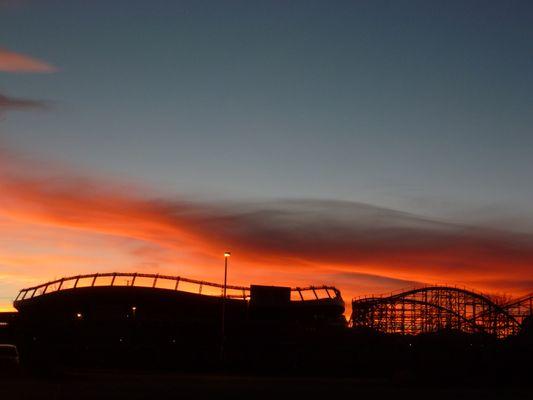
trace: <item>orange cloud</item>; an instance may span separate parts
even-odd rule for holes
[[[298,285],[327,283],[339,286],[347,299],[355,295],[393,290],[422,282],[462,284],[482,290],[520,294],[530,291],[533,286],[533,236],[508,230],[442,222],[395,210],[354,202],[314,200],[310,199],[255,202],[223,202],[149,198],[143,188],[128,187],[100,179],[90,179],[44,165],[30,165],[4,152],[0,154],[0,234],[5,237],[16,232],[0,260],[0,272],[25,276],[68,275],[92,271],[127,271],[145,269],[217,281],[221,279],[221,255],[226,248],[233,252],[230,277],[235,284],[257,283]]]
[[[32,57],[4,49],[0,49],[0,72],[21,73],[52,73],[57,71],[57,68],[50,64]]]

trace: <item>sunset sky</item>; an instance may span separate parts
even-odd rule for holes
[[[457,284],[490,293],[519,295],[533,291],[533,2],[521,1],[199,1],[0,0],[0,310],[8,308],[20,288],[63,276],[108,271],[163,273],[220,282],[223,276],[223,251],[232,251],[229,280],[231,284],[337,285],[345,298],[431,283]]]

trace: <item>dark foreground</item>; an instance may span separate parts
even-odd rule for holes
[[[190,375],[174,373],[142,372],[116,372],[112,371],[84,372],[67,372],[61,377],[50,378],[18,377],[11,378],[5,377],[0,378],[0,399],[10,400],[15,399],[148,399],[186,398],[195,399],[231,399],[236,398],[259,399],[327,399],[343,397],[366,399],[396,398],[425,399],[528,399],[533,398],[531,387],[518,384],[509,384],[501,385],[497,382],[454,386],[445,382],[428,384],[407,376],[397,376],[391,380],[375,379],[353,379],[290,377],[253,377],[230,375]]]
[[[344,310],[341,297],[293,302],[286,290],[285,303],[263,303],[252,295],[250,302],[232,300],[225,303],[225,331],[221,332],[221,298],[146,287],[92,287],[59,290],[18,302],[19,313],[5,319],[4,335],[0,341],[17,345],[21,368],[26,374],[12,379],[0,373],[0,399],[164,399],[168,398],[219,399],[355,399],[532,399],[531,364],[533,357],[533,327],[531,319],[526,319],[519,333],[503,338],[484,332],[472,332],[447,326],[432,332],[415,335],[388,334],[364,327],[349,328],[342,314]]]

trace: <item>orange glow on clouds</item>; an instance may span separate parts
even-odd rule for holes
[[[91,179],[45,164],[36,165],[0,151],[0,228],[2,240],[0,255],[0,307],[7,308],[19,288],[58,277],[80,273],[117,271],[158,272],[220,282],[222,278],[223,253],[231,249],[229,282],[244,285],[251,283],[290,285],[333,284],[342,290],[345,301],[356,295],[390,291],[420,283],[455,283],[487,291],[503,292],[519,295],[533,288],[533,237],[508,231],[433,221],[410,214],[354,202],[311,200],[248,202],[213,202],[189,200],[182,198],[164,200],[147,197],[143,188],[120,185],[103,179]]]
[[[0,48],[0,72],[21,73],[50,73],[58,71],[55,67],[43,61],[15,52]]]

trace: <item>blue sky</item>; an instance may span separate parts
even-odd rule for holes
[[[42,1],[2,9],[0,35],[4,47],[46,60],[60,70],[55,74],[2,76],[1,89],[11,95],[50,101],[52,109],[47,112],[9,114],[2,126],[2,141],[18,149],[148,181],[174,191],[243,196],[342,198],[408,206],[410,198],[432,198],[474,205],[526,205],[532,193],[529,176],[533,161],[531,157],[533,36],[532,9],[526,2],[236,2],[74,2]]]
[[[0,146],[10,153],[67,165],[71,171],[149,186],[156,197],[200,199],[214,203],[220,200],[251,201],[256,205],[276,198],[286,208],[286,200],[316,201],[317,209],[344,207],[342,201],[367,204],[380,215],[382,209],[410,212],[421,218],[531,233],[533,149],[533,4],[521,1],[55,1],[0,1],[0,49],[41,60],[47,73],[0,70]],[[342,274],[369,274],[372,270],[356,268]],[[413,280],[421,276],[396,276],[388,271],[385,276]],[[8,107],[6,99],[24,100]],[[302,226],[316,228],[308,219]]]

